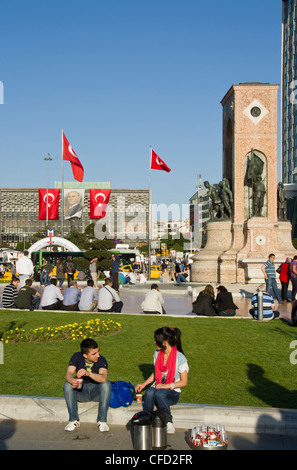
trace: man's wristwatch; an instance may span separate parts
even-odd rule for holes
[[[171,390],[174,390],[175,386],[174,382],[173,384],[172,382],[170,386]]]

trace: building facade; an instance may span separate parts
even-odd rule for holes
[[[288,198],[287,205],[287,214],[288,218],[292,224],[292,238],[297,238],[297,214],[296,210],[297,204],[297,0],[282,0],[283,11],[282,12],[282,65],[281,88],[281,131],[280,135],[281,141],[281,180],[284,184],[285,191]]]
[[[281,178],[284,184],[290,184],[297,183],[297,0],[282,0],[283,7],[282,22],[282,70],[281,91],[282,99],[281,110],[282,114],[281,121]]]
[[[98,237],[100,236],[118,240],[128,244],[132,247],[147,243],[148,231],[149,189],[112,189],[105,218],[100,220],[90,218],[90,189],[107,186],[101,183],[72,183],[67,187],[73,189],[84,188],[84,194],[83,207],[81,217],[61,221],[62,207],[62,198],[60,194],[59,209],[59,219],[48,220],[48,227],[55,230],[56,235],[67,236],[70,230],[76,230],[83,232],[90,223],[96,222]],[[0,223],[1,243],[6,242],[13,246],[20,241],[29,241],[34,233],[44,230],[46,237],[46,220],[39,220],[39,195],[38,188],[0,188]],[[63,233],[60,232],[63,226]],[[59,184],[55,185],[59,189]]]

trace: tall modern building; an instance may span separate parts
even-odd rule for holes
[[[287,203],[287,214],[292,224],[292,238],[297,238],[297,0],[282,0],[282,66],[281,91],[281,180],[284,184],[286,195],[290,198]]]

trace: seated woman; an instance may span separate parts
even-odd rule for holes
[[[167,424],[167,433],[172,435],[175,431],[172,421],[173,421],[170,409],[170,406],[177,404],[181,392],[181,388],[187,386],[187,381],[189,368],[187,360],[183,353],[181,343],[181,331],[177,328],[163,327],[158,329],[154,333],[154,338],[157,349],[154,354],[154,360],[155,370],[147,380],[141,384],[137,384],[135,388],[137,394],[140,392],[148,385],[152,383],[154,384],[145,391],[143,409],[146,411],[153,411],[155,403],[158,409],[163,409],[169,417],[169,421]]]
[[[218,286],[217,289],[218,293],[215,302],[215,308],[219,316],[235,316],[236,314],[236,309],[238,309],[238,307],[234,304],[233,299],[232,293],[227,291],[227,289],[223,286]]]
[[[206,285],[203,291],[200,292],[196,300],[192,304],[192,312],[197,314],[198,315],[213,316],[217,316],[217,313],[214,307],[214,298],[215,296],[213,287],[210,285]]]

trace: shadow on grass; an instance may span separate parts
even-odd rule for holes
[[[143,376],[144,380],[145,380],[154,372],[154,368],[153,364],[141,364],[140,363],[139,368]]]
[[[276,408],[296,408],[297,396],[297,391],[295,390],[291,391],[280,385],[264,377],[264,369],[258,365],[250,363],[251,364],[247,364],[248,368],[247,374],[250,381],[252,382],[253,386],[249,388],[249,392],[254,396],[260,399],[264,402],[271,407]]]

